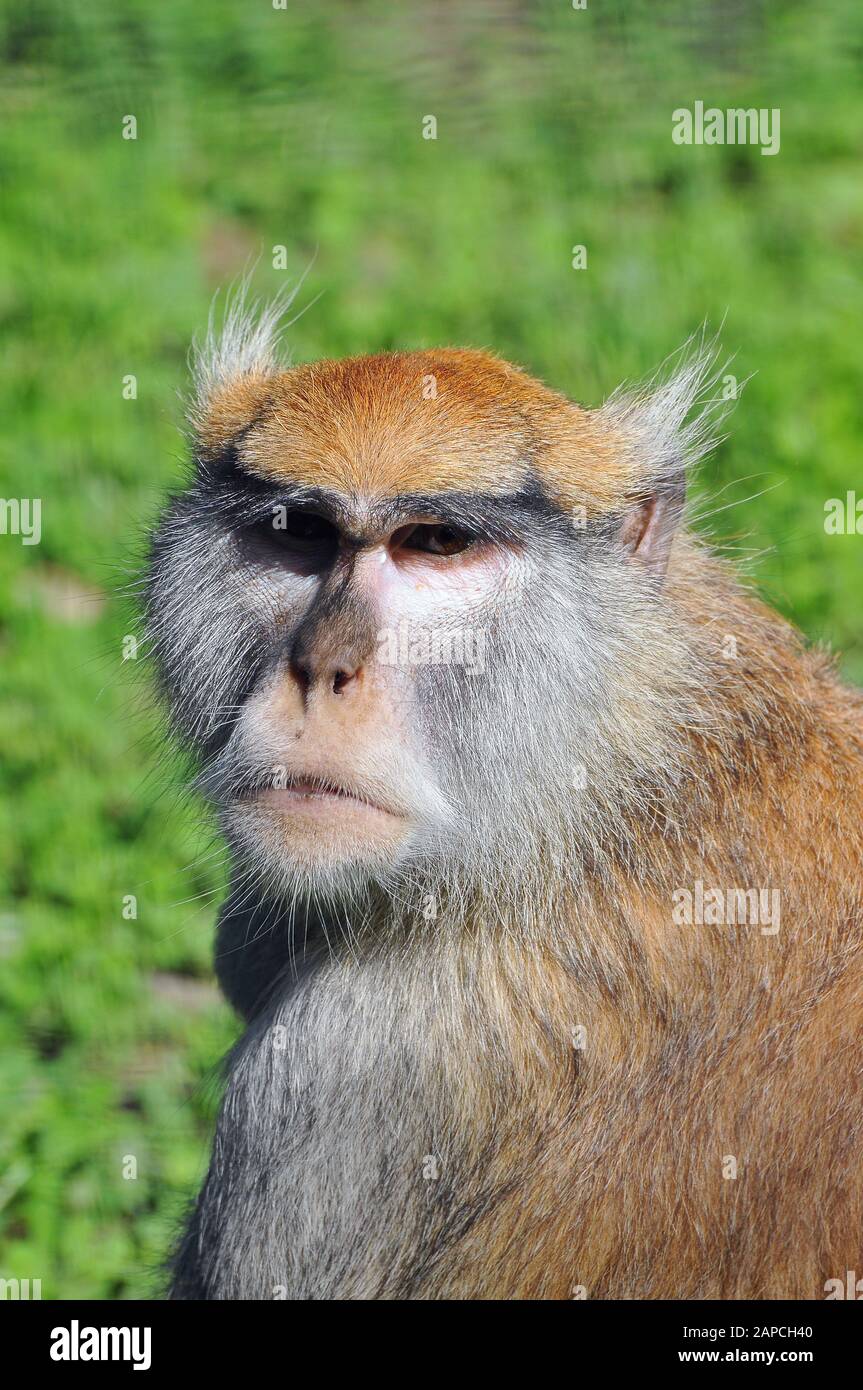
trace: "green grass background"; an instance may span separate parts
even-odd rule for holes
[[[316,258],[299,303],[322,296],[289,333],[295,359],[454,342],[495,348],[586,403],[597,403],[621,378],[647,373],[706,319],[722,330],[740,376],[754,374],[701,486],[723,506],[707,525],[748,562],[765,593],[812,637],[835,643],[850,674],[863,679],[862,537],[824,535],[823,502],[863,483],[861,466],[863,11],[858,3],[600,3],[449,3],[241,2],[5,0],[0,5],[0,342],[0,495],[43,498],[42,545],[0,537],[0,1277],[41,1278],[43,1297],[147,1296],[179,1213],[201,1177],[219,1088],[214,1065],[236,1031],[211,982],[211,936],[223,865],[201,809],[182,799],[180,773],[161,759],[142,660],[122,662],[122,641],[139,623],[111,594],[135,567],[143,529],[182,466],[181,403],[189,338],[204,324],[212,296],[259,256],[254,284],[267,294]],[[676,147],[670,139],[672,109],[694,103],[781,108],[781,149]],[[570,268],[572,245],[588,246],[588,270]],[[272,269],[272,246],[288,247],[288,271]],[[137,116],[138,140],[120,138],[124,115]],[[438,140],[421,139],[422,118],[437,117]],[[122,399],[126,375],[137,376],[137,400]],[[137,919],[122,916],[128,894],[137,896]],[[123,1178],[125,1155],[137,1159],[137,1178]]]

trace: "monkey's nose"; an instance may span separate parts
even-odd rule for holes
[[[343,662],[339,664],[327,664],[316,669],[309,663],[293,661],[291,665],[291,672],[305,698],[315,689],[338,695],[342,694],[358,681],[362,668],[360,664]]]

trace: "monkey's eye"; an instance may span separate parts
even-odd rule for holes
[[[474,542],[474,537],[459,527],[442,524],[418,524],[412,527],[400,541],[401,548],[432,554],[446,556],[454,555],[468,549]]]
[[[330,522],[317,514],[299,509],[289,509],[283,506],[275,506],[270,514],[257,523],[255,529],[258,535],[280,548],[298,555],[332,558],[338,547],[338,532]]]

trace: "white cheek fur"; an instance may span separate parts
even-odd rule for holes
[[[367,591],[376,608],[382,625],[404,621],[431,625],[459,617],[474,616],[493,605],[502,594],[509,591],[511,575],[521,567],[521,561],[509,552],[491,548],[481,557],[454,564],[438,563],[434,560],[395,561],[383,546],[359,558],[354,576],[358,585]]]

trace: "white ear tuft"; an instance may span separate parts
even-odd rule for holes
[[[623,386],[614,392],[597,412],[618,435],[634,462],[633,473],[646,494],[683,483],[685,472],[712,450],[723,437],[718,428],[734,404],[736,395],[744,383],[739,383],[730,399],[717,394],[730,365],[730,358],[721,363],[717,337],[706,339],[704,327],[667,360],[650,379],[634,387]]]
[[[250,298],[251,269],[229,289],[220,320],[216,313],[217,299],[211,305],[206,334],[202,342],[193,340],[190,358],[194,387],[193,417],[200,416],[213,396],[224,387],[247,376],[266,376],[291,365],[279,352],[281,335],[300,315],[285,323],[285,318],[305,280],[310,265],[296,283],[283,286],[268,302]]]

